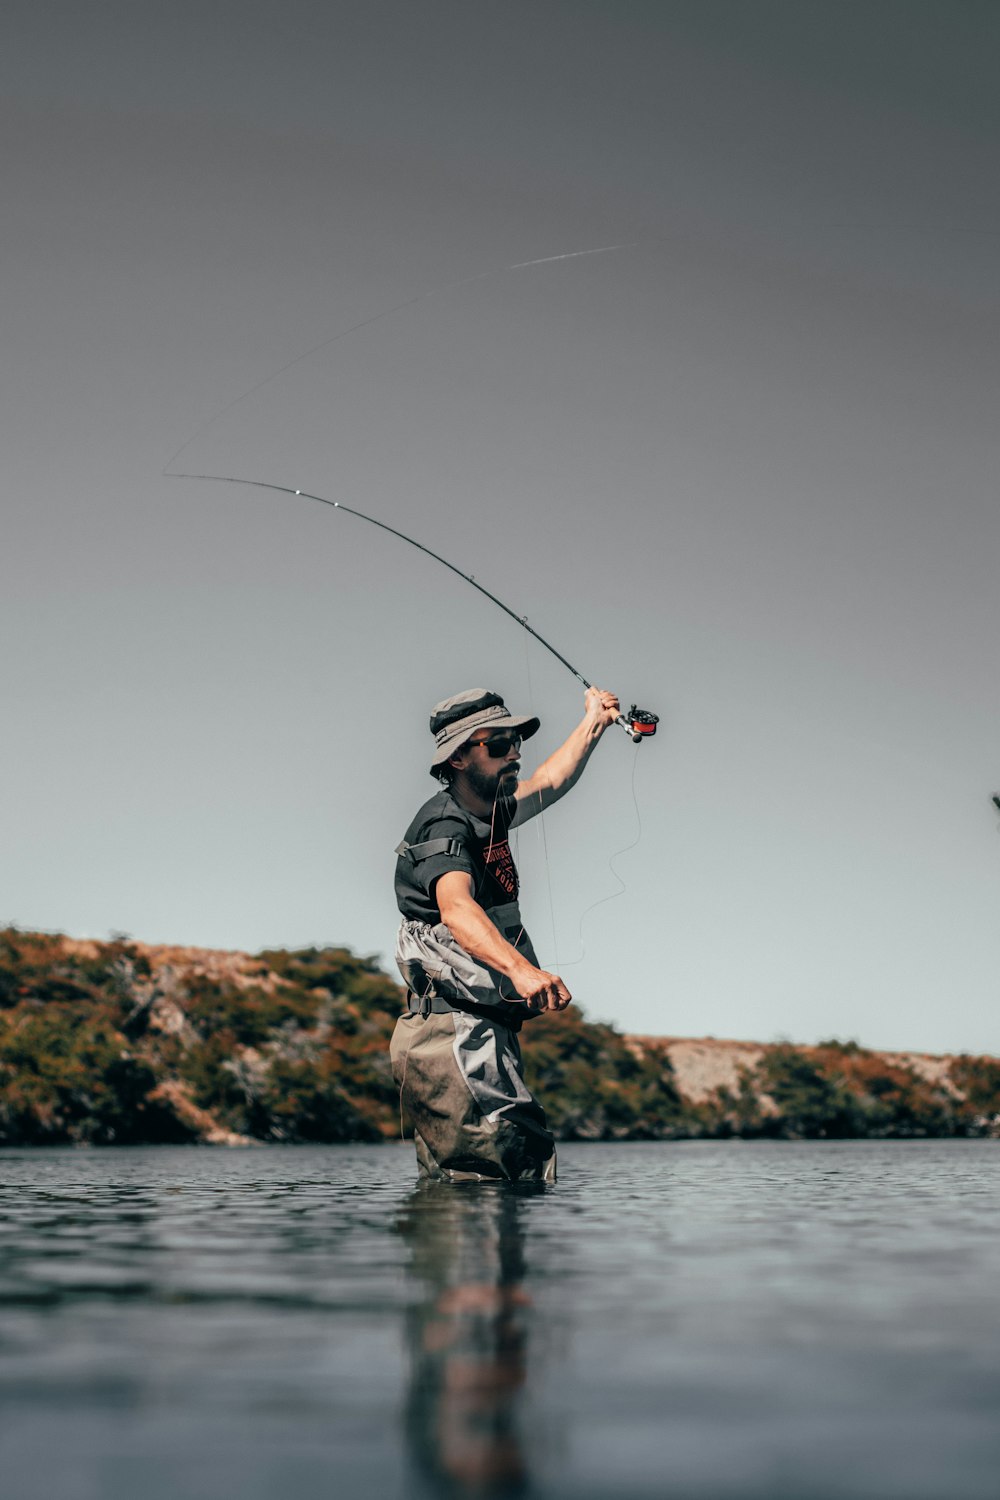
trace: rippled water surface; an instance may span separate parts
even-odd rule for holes
[[[0,1151],[0,1469],[5,1500],[294,1500],[509,1494],[579,1500],[608,1496],[904,1499],[993,1500],[1000,1488],[1000,1143],[951,1142],[586,1145],[561,1148],[559,1186],[526,1194],[474,1186],[415,1191],[411,1147]]]

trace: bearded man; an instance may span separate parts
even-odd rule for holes
[[[499,694],[477,688],[437,703],[429,720],[436,747],[430,769],[443,788],[419,809],[397,850],[395,889],[402,918],[395,957],[407,986],[407,1010],[397,1023],[390,1048],[394,1077],[413,1124],[420,1176],[453,1180],[555,1181],[555,1146],[543,1110],[525,1085],[518,1034],[523,1022],[544,1011],[563,1011],[573,998],[560,977],[541,968],[520,917],[518,876],[509,844],[510,829],[543,811],[573,788],[601,737],[621,713],[616,695],[589,687],[582,721],[528,779],[520,781],[520,747],[540,728],[537,717],[511,715]]]

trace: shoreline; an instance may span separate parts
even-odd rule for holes
[[[387,1057],[388,1039],[403,1008],[403,991],[374,961],[343,947],[241,951],[139,943],[123,937],[103,941],[0,928],[0,1145],[336,1143],[381,1142],[400,1137],[399,1101]],[[629,1034],[571,1011],[532,1019],[524,1050],[528,1083],[545,1108],[558,1140],[993,1138],[1000,1136],[1000,1059],[992,1056],[873,1050],[835,1039],[817,1044]]]

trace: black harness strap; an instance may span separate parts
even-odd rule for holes
[[[441,854],[456,856],[463,852],[464,845],[458,837],[445,838],[441,837],[410,846],[404,839],[394,851],[399,857],[408,857],[414,864],[424,859]]]

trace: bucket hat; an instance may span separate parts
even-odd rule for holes
[[[524,740],[535,734],[541,722],[535,716],[514,716],[507,709],[501,696],[486,689],[476,688],[457,694],[435,705],[429,721],[436,746],[430,769],[432,774],[479,729],[515,729]]]

